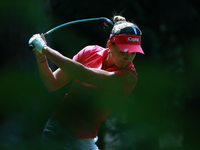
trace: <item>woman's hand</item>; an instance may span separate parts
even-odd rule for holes
[[[45,55],[41,53],[36,50],[32,51],[34,52],[36,59],[38,63],[42,63],[46,62],[46,56]]]
[[[46,62],[46,56],[45,55],[41,53],[36,50],[32,51],[34,52],[36,59],[38,63],[42,63]],[[46,38],[45,40],[45,38],[43,34],[43,32],[40,36],[44,41],[47,46]],[[38,35],[39,35],[39,34],[38,33]]]
[[[43,33],[42,35],[38,34],[36,34],[32,36],[29,40],[29,45],[33,44],[35,48],[33,49],[36,50],[41,53],[42,53],[42,50],[44,46],[46,46],[47,43],[45,39]]]
[[[47,43],[43,33],[40,35],[41,37],[44,41],[47,46]]]

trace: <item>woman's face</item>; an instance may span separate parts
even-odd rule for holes
[[[133,61],[134,57],[135,59],[136,53],[123,53],[119,48],[117,45],[118,44],[112,43],[112,44],[109,48],[110,48],[110,57],[113,62],[116,66],[120,68],[124,68],[129,62]]]

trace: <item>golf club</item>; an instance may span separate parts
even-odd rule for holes
[[[53,32],[54,31],[62,27],[72,24],[81,22],[92,21],[99,20],[103,22],[104,28],[104,29],[106,28],[110,28],[108,27],[113,26],[113,22],[109,19],[105,17],[101,17],[99,18],[95,18],[85,19],[77,20],[65,23],[53,28],[53,29],[50,30],[45,33],[44,32],[44,36],[46,36]],[[34,49],[34,45],[32,44],[29,45],[29,50],[33,50]]]

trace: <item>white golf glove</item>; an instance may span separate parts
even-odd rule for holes
[[[35,46],[34,50],[36,50],[41,53],[42,53],[42,50],[45,45],[46,47],[46,44],[44,40],[43,40],[39,34],[38,34],[36,35],[35,35],[29,39],[29,45],[33,44]]]

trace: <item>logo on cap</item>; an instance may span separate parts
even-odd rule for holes
[[[139,42],[139,38],[136,38],[128,37],[128,41],[130,41],[135,42],[135,41]]]
[[[124,48],[124,52],[127,53],[129,49],[127,47],[125,50]]]

